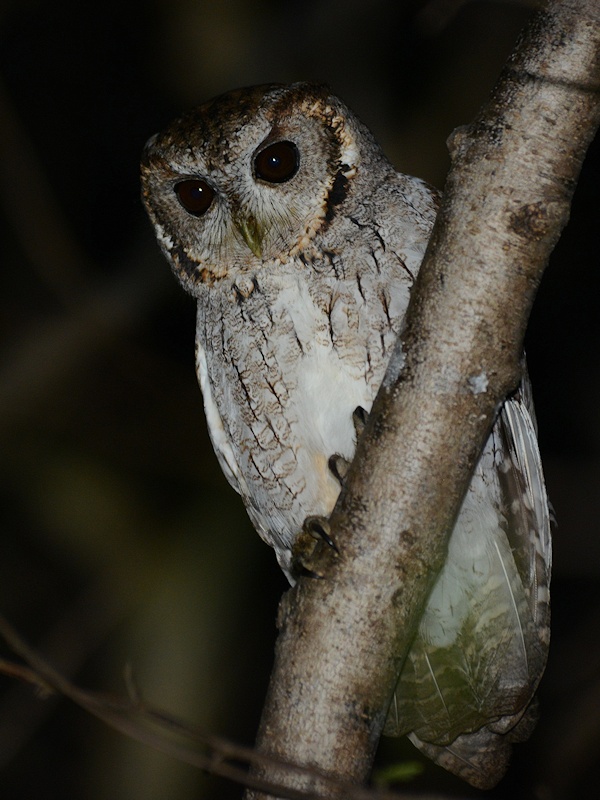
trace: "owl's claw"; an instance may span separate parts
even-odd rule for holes
[[[329,458],[328,465],[330,471],[342,487],[351,462],[346,459],[342,456],[336,453]]]
[[[346,477],[351,463],[340,454],[336,453],[329,458],[328,462],[329,470],[342,487]],[[357,406],[353,412],[352,417],[354,427],[357,439],[362,433],[366,425],[368,414],[362,406]]]
[[[305,521],[302,529],[317,541],[321,540],[336,552],[339,554],[339,551],[335,543],[330,534],[330,526],[327,518],[320,516],[310,516]]]
[[[293,571],[298,575],[307,575],[311,577],[321,578],[325,577],[329,560],[329,553],[339,554],[339,550],[330,534],[330,527],[327,518],[319,516],[311,516],[306,519],[302,530],[293,545]],[[322,542],[327,546],[326,550],[319,546]]]
[[[353,412],[352,417],[356,435],[357,439],[361,435],[365,428],[369,416],[367,411],[361,406],[357,406]]]

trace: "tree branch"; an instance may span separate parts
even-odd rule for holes
[[[399,671],[412,641],[429,590],[445,558],[447,541],[475,464],[500,404],[519,381],[523,339],[532,303],[549,256],[567,220],[571,198],[587,147],[600,123],[600,8],[596,0],[555,0],[531,19],[487,103],[472,124],[455,132],[449,141],[453,164],[431,242],[412,295],[404,333],[393,356],[342,493],[330,520],[340,554],[324,549],[321,556],[324,580],[302,579],[283,602],[275,663],[257,740],[262,751],[297,764],[305,764],[350,781],[361,782],[367,778]],[[249,791],[247,798],[265,797]]]

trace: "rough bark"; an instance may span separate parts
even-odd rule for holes
[[[586,150],[600,122],[600,4],[595,0],[556,0],[532,18],[484,108],[472,124],[455,132],[449,143],[453,162],[442,206],[411,302],[400,346],[407,357],[393,356],[343,491],[330,521],[340,555],[324,547],[319,561],[323,579],[303,578],[283,602],[274,668],[257,740],[263,752],[357,783],[367,779],[394,686],[434,578],[444,560],[448,538],[474,466],[501,402],[518,383],[523,339],[532,303],[547,260],[568,218],[570,202]],[[318,777],[296,778],[293,787],[319,790]],[[265,777],[277,781],[285,777],[269,772]],[[265,797],[249,791],[247,798]]]

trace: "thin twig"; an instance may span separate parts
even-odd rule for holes
[[[242,746],[220,737],[205,734],[199,729],[145,703],[136,688],[135,697],[120,697],[83,690],[67,679],[26,643],[4,617],[0,615],[0,633],[12,651],[26,662],[27,666],[0,659],[0,673],[31,683],[45,693],[53,691],[61,694],[118,731],[180,761],[262,792],[275,793],[288,800],[321,800],[332,793],[354,800],[411,800],[409,795],[356,786],[330,778],[316,770],[295,765],[260,753],[254,749]],[[259,766],[264,769],[275,768],[290,779],[310,780],[326,787],[327,796],[320,792],[294,788],[248,773],[247,765]],[[198,752],[199,747],[205,748],[206,753]]]

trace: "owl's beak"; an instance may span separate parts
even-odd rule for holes
[[[259,224],[252,215],[247,217],[239,217],[234,220],[237,228],[248,247],[257,258],[261,258],[262,254],[262,246],[263,232]]]

